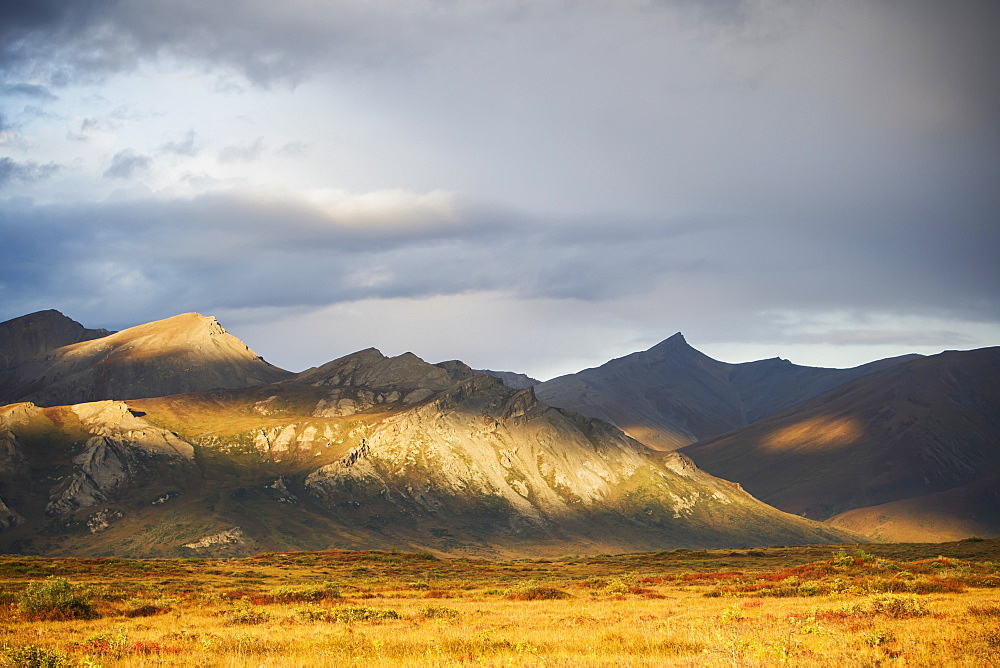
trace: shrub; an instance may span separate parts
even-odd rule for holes
[[[70,666],[74,663],[67,654],[33,645],[26,645],[21,647],[5,648],[3,655],[9,664],[21,668],[61,668],[65,666]]]
[[[400,619],[401,615],[394,610],[390,609],[373,608],[364,606],[357,607],[338,607],[332,609],[332,613],[333,619],[340,622],[349,623],[359,621],[376,621],[390,619]]]
[[[259,624],[270,620],[272,616],[262,608],[252,606],[243,600],[235,604],[233,609],[225,613],[224,617],[227,624],[234,625],[240,624],[245,625],[250,625]]]
[[[90,601],[89,595],[75,587],[66,579],[53,576],[46,580],[30,584],[18,598],[18,608],[23,617],[30,620],[54,620],[89,619],[97,616]]]
[[[378,621],[390,619],[401,619],[401,615],[393,609],[373,608],[364,606],[350,607],[343,606],[328,608],[313,605],[299,607],[294,610],[294,614],[300,621],[315,622],[335,622],[350,623],[364,621]]]
[[[869,597],[863,601],[842,607],[840,612],[845,614],[871,616],[880,614],[897,619],[925,616],[929,614],[925,603],[913,595],[900,595],[884,594]]]
[[[504,598],[508,600],[519,600],[523,601],[532,600],[553,600],[570,598],[570,594],[554,587],[536,586],[532,586],[514,590],[506,594]]]
[[[973,605],[968,607],[967,611],[969,615],[981,617],[995,617],[1000,618],[1000,605]]]
[[[459,612],[452,608],[441,606],[425,606],[421,611],[421,616],[428,618],[453,618],[458,616]]]
[[[288,586],[280,586],[273,588],[270,592],[270,597],[277,601],[284,602],[298,602],[315,601],[340,597],[340,593],[336,584],[332,582],[325,582],[318,585]]]
[[[126,618],[144,617],[156,615],[167,610],[167,608],[163,608],[148,604],[144,604],[126,610],[122,613]]]
[[[879,647],[896,641],[895,636],[890,632],[882,630],[877,630],[865,635],[862,639],[865,644],[871,647]]]

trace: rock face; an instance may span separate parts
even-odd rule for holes
[[[129,502],[138,498],[150,503],[164,487],[177,491],[179,482],[194,480],[197,469],[194,462],[194,447],[171,432],[151,424],[134,414],[121,402],[104,401],[67,407],[42,408],[29,403],[9,405],[0,409],[0,487],[3,497],[0,513],[0,532],[22,527],[49,531],[56,527],[74,526],[99,534],[130,514]]]
[[[537,385],[541,382],[524,374],[506,371],[478,370],[476,371],[493,377],[497,379],[506,386],[513,389],[525,389]]]
[[[157,469],[164,466],[183,466],[193,463],[194,447],[170,432],[153,426],[136,416],[122,402],[102,401],[70,407],[82,425],[92,436],[85,442],[83,451],[73,458],[74,471],[51,490],[45,514],[52,516],[64,515],[118,498],[124,491],[141,485],[146,477],[157,475]]]
[[[673,450],[751,423],[859,377],[910,358],[884,360],[852,369],[829,369],[797,366],[786,360],[772,359],[740,364],[730,364],[717,361],[692,348],[678,333],[648,350],[610,361],[599,367],[552,379],[535,386],[537,396],[547,403],[612,422],[643,443],[660,450]]]
[[[237,338],[227,333],[214,318],[189,313],[135,327],[95,339],[58,347],[0,373],[0,402],[30,401],[41,406],[65,405],[107,399],[125,399],[165,395],[221,388],[243,388],[288,378],[291,374],[265,362]]]
[[[48,408],[22,404],[5,410],[22,416],[20,426],[9,430],[16,462],[21,456],[26,473],[0,477],[0,494],[26,521],[0,534],[0,549],[35,553],[159,555],[234,555],[266,550],[395,547],[480,556],[583,553],[656,549],[834,542],[853,539],[854,535],[772,509],[734,485],[705,474],[682,454],[655,452],[606,423],[538,402],[531,389],[515,390],[456,361],[431,365],[408,353],[391,359],[371,348],[278,382],[246,389]],[[40,460],[37,445],[44,442],[49,453]],[[17,479],[45,480],[25,488]]]
[[[9,320],[0,324],[0,370],[10,369],[52,350],[63,346],[104,337],[112,333],[107,330],[101,329],[90,329],[54,310],[45,310]]]
[[[740,483],[759,498],[785,510],[817,519],[837,518],[831,521],[885,537],[955,537],[947,532],[964,526],[962,538],[978,534],[1000,535],[1000,499],[992,486],[1000,472],[1000,347],[922,357],[858,379],[742,429],[684,449],[703,469]]]

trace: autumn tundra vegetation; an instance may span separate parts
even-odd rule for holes
[[[673,550],[654,553],[491,561],[389,551],[272,553],[233,559],[165,559],[0,557],[0,648],[5,666],[475,666],[769,666],[774,665],[969,666],[1000,665],[1000,540],[973,540],[952,543],[790,547],[729,550]]]

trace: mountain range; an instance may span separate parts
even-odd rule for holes
[[[733,365],[717,361],[690,347],[679,333],[650,349],[535,386],[536,394],[542,401],[612,422],[645,444],[662,449],[678,449],[711,474],[740,483],[751,494],[780,509],[857,531],[877,540],[941,541],[1000,534],[1000,348],[948,352],[926,357],[911,355],[877,361],[851,369],[829,369],[799,366],[778,358]]]
[[[513,372],[477,371],[456,360],[431,365],[410,353],[390,358],[371,348],[296,374],[269,365],[212,318],[190,313],[117,332],[89,329],[52,310],[0,323],[0,402],[0,534],[0,550],[37,554],[161,556],[243,555],[276,550],[397,547],[449,554],[509,556],[859,541],[864,536],[913,541],[1000,534],[996,521],[998,349],[896,358],[846,370],[799,367],[781,359],[726,365],[691,348],[679,333],[646,351],[543,384]]]

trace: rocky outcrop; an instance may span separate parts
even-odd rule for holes
[[[481,373],[495,377],[506,386],[512,389],[525,389],[537,385],[540,381],[530,377],[525,374],[505,371],[481,370],[476,370]]]
[[[243,530],[239,527],[234,527],[223,531],[209,535],[190,543],[184,544],[182,547],[193,550],[204,550],[221,546],[238,545],[244,542],[245,536]]]
[[[8,507],[2,498],[0,498],[0,532],[22,524],[26,521],[20,514]]]
[[[154,426],[132,413],[124,402],[102,401],[72,406],[71,410],[79,419],[82,426],[92,435],[86,442],[83,451],[72,459],[73,469],[71,474],[51,489],[45,512],[51,516],[62,516],[116,499],[148,478],[160,475],[162,468],[193,468],[194,447],[171,432]]]

